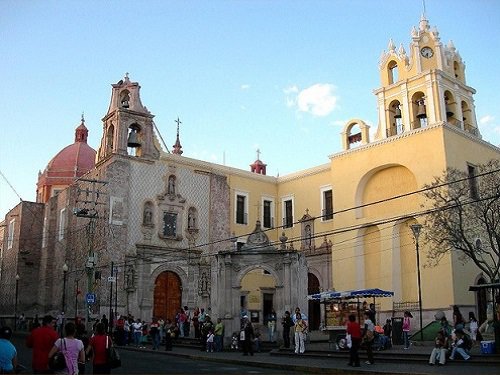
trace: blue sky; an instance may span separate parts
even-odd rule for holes
[[[422,11],[422,0],[345,0],[159,1],[48,1],[2,0],[0,4],[0,70],[2,82],[0,93],[1,134],[0,139],[0,169],[23,200],[35,200],[37,176],[55,154],[74,140],[74,132],[83,111],[89,131],[89,144],[97,150],[101,138],[102,120],[109,105],[111,86],[129,72],[130,80],[140,82],[142,103],[156,116],[155,121],[169,148],[175,143],[176,117],[181,119],[181,142],[186,156],[248,170],[259,147],[269,175],[283,175],[329,162],[328,156],[340,150],[340,132],[347,121],[354,118],[365,120],[374,130],[377,125],[376,99],[372,91],[380,85],[378,61],[390,38],[408,50],[411,28],[417,25]],[[477,89],[475,100],[478,123],[484,139],[496,145],[500,145],[500,22],[500,0],[426,0],[426,13],[431,25],[438,28],[443,44],[452,39],[466,64],[467,84]],[[20,201],[18,197],[0,176],[0,218]]]

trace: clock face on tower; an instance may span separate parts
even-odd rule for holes
[[[433,48],[427,47],[423,47],[421,50],[421,55],[425,58],[430,58],[432,57],[434,53],[432,49]]]

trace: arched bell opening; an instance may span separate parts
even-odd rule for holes
[[[462,67],[462,64],[455,60],[453,63],[453,66],[454,76],[463,83],[465,83],[464,71]]]
[[[128,90],[123,90],[120,94],[120,107],[126,109],[128,109],[130,106],[130,94]]]
[[[106,154],[109,154],[113,152],[114,150],[114,135],[115,129],[113,124],[112,124],[107,128],[106,133]]]
[[[395,60],[391,60],[388,64],[387,66],[387,70],[388,80],[389,85],[396,83],[399,79],[399,74],[398,65],[396,61]]]
[[[404,132],[404,128],[402,119],[401,104],[398,100],[393,100],[389,105],[388,112],[390,128],[388,132],[390,136],[402,134]]]
[[[427,126],[427,117],[424,93],[419,91],[413,94],[411,102],[411,114],[412,118],[411,127],[412,129],[416,129]]]
[[[128,130],[127,143],[128,155],[135,156],[140,156],[141,144],[141,127],[137,124],[133,124],[129,126]]]
[[[466,101],[462,101],[461,104],[462,115],[463,127],[464,130],[475,135],[477,135],[477,130],[473,124],[472,120],[473,116],[472,111]]]
[[[353,123],[347,130],[347,139],[349,147],[350,148],[348,149],[357,147],[362,144],[361,143],[362,139],[362,133],[359,124],[355,123]]]
[[[456,117],[457,113],[456,102],[453,95],[450,91],[446,90],[444,94],[445,109],[446,117],[446,121],[451,124],[456,125],[454,126],[460,127],[461,123]]]

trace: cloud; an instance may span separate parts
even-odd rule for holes
[[[485,125],[492,123],[494,121],[494,117],[490,115],[486,115],[482,117],[481,116],[480,121],[479,119],[480,124]]]
[[[338,96],[334,95],[335,85],[324,83],[318,83],[302,90],[301,90],[295,85],[284,89],[286,105],[290,108],[296,107],[299,112],[311,113],[313,116],[324,117],[330,114],[337,106]]]
[[[248,84],[242,84],[240,87],[241,90],[246,90],[250,89],[251,86]]]

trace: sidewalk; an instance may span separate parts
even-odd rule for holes
[[[348,352],[344,351],[338,352],[328,349],[328,342],[311,342],[306,347],[306,353],[298,355],[291,350],[276,349],[266,353],[257,353],[253,356],[243,356],[241,352],[229,351],[218,353],[207,353],[196,348],[188,347],[178,347],[174,346],[173,351],[153,351],[149,349],[141,349],[133,347],[120,347],[120,350],[146,351],[168,356],[178,356],[195,360],[222,362],[267,368],[282,369],[284,373],[294,371],[300,373],[313,373],[332,374],[337,373],[352,374],[356,373],[367,374],[373,373],[396,374],[451,374],[455,375],[486,374],[500,374],[500,355],[481,355],[477,347],[472,349],[472,358],[468,361],[450,361],[444,366],[428,366],[428,359],[432,347],[427,345],[413,345],[410,350],[403,350],[401,346],[388,350],[374,352],[375,365],[365,365],[366,353],[361,351],[362,368],[353,368],[347,365],[348,359]]]

